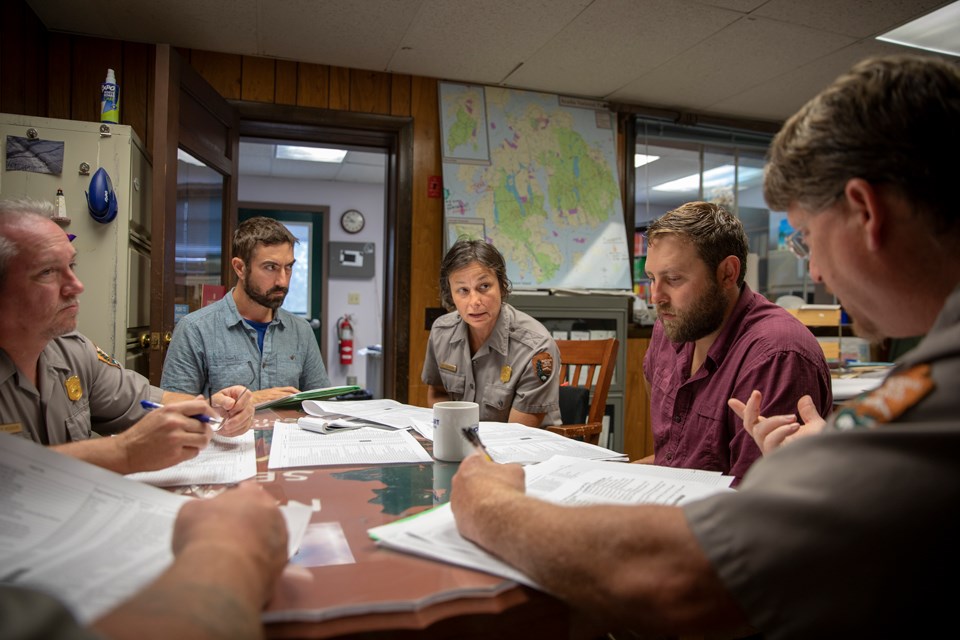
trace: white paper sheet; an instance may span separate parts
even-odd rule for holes
[[[240,436],[231,438],[215,435],[206,448],[195,458],[161,470],[128,474],[127,478],[160,487],[181,486],[196,484],[235,484],[256,475],[255,433],[252,429]]]
[[[358,418],[397,429],[408,429],[414,426],[415,421],[432,425],[432,409],[403,404],[394,400],[385,399],[381,400],[351,401],[306,401],[302,403],[303,411],[313,416],[342,415]]]
[[[579,441],[545,430],[514,423],[481,422],[479,426],[479,435],[489,454],[496,462],[526,464],[544,461],[559,455],[586,459],[627,461],[627,455],[606,448]]]
[[[321,434],[301,429],[298,425],[277,421],[274,426],[268,468],[273,469],[281,468],[338,465],[432,462],[432,458],[411,434],[405,431],[389,431],[373,428],[364,428],[337,433]]]
[[[734,478],[710,473],[701,476],[705,482],[690,479],[686,471],[646,465],[619,464],[558,456],[546,462],[526,467],[526,485],[528,494],[557,504],[680,504],[721,492],[732,490],[727,487]],[[461,536],[458,531],[448,503],[434,509],[403,520],[369,529],[367,533],[382,546],[502,576],[533,587],[538,586],[533,580]]]
[[[47,591],[62,600],[84,624],[103,614],[155,579],[172,562],[171,539],[177,511],[189,498],[147,485],[55,452],[16,436],[0,434],[0,477],[5,491],[0,491],[0,581]],[[297,550],[312,513],[309,506],[293,503],[281,507],[288,527],[290,556]]]

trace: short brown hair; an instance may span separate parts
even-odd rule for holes
[[[957,64],[916,54],[866,58],[798,110],[784,125],[769,147],[764,183],[764,196],[771,209],[786,210],[794,204],[814,214],[833,204],[843,194],[847,181],[854,178],[891,186],[912,203],[916,215],[926,218],[934,234],[957,233],[959,216],[954,211],[953,183],[956,179],[956,154],[960,141],[960,71]]]
[[[292,246],[298,243],[297,238],[281,223],[274,219],[262,216],[256,216],[246,220],[239,225],[234,234],[232,247],[233,257],[241,258],[245,265],[249,265],[257,245],[271,246],[281,244],[288,244]]]
[[[451,273],[475,263],[491,269],[496,274],[502,299],[507,298],[511,290],[511,283],[506,274],[506,266],[503,256],[493,245],[481,240],[474,240],[460,239],[449,249],[441,264],[440,273],[440,284],[441,302],[449,312],[456,308],[453,302],[449,281]]]
[[[694,245],[698,254],[710,270],[715,274],[720,262],[732,254],[740,260],[740,269],[737,281],[738,286],[742,286],[745,280],[748,240],[741,221],[721,206],[710,202],[690,202],[668,212],[652,223],[646,234],[652,245],[660,235],[677,234],[687,237]]]

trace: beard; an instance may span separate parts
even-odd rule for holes
[[[678,310],[665,305],[658,307],[658,312],[662,311],[676,315],[675,319],[668,322],[661,320],[663,328],[669,340],[674,343],[694,342],[716,331],[723,322],[727,301],[716,279],[712,279],[707,289],[693,304],[688,310]]]
[[[243,289],[245,293],[250,299],[264,307],[268,308],[274,311],[282,305],[288,292],[288,288],[284,287],[274,287],[265,292],[256,289],[248,280],[243,280]],[[283,295],[277,296],[278,293]]]
[[[75,311],[72,315],[68,315],[64,317],[58,317],[57,321],[48,328],[46,332],[46,338],[50,340],[54,338],[59,337],[76,330],[78,325],[78,313]],[[78,303],[75,298],[65,303],[64,307]]]

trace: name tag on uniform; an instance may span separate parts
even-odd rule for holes
[[[5,433],[11,434],[15,434],[19,433],[23,431],[22,425],[19,423],[9,423],[5,424],[0,424],[0,432]]]
[[[439,364],[439,368],[445,370],[452,372],[457,372],[457,365],[442,362]]]

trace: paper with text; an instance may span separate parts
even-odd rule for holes
[[[62,600],[83,624],[107,612],[155,579],[172,561],[171,543],[174,523],[180,507],[192,498],[168,492],[58,453],[17,436],[0,434],[0,476],[5,490],[0,493],[0,582],[43,590]],[[289,531],[289,556],[297,550],[312,513],[309,506],[291,502],[282,508]]]
[[[432,409],[403,404],[394,400],[384,399],[382,400],[350,401],[305,401],[302,406],[303,410],[310,415],[323,417],[331,415],[340,415],[358,418],[397,429],[409,429],[418,424],[432,425]]]
[[[128,474],[127,478],[160,487],[181,486],[196,484],[234,484],[256,476],[255,432],[251,429],[239,437],[226,437],[215,435],[206,448],[202,449],[197,457],[161,470]]]
[[[321,434],[302,429],[298,425],[277,421],[274,426],[268,465],[269,469],[318,466],[432,462],[432,458],[408,431],[388,431],[368,427],[336,433]]]
[[[689,470],[641,465],[621,464],[557,456],[548,461],[525,468],[528,495],[559,504],[575,505],[592,504],[659,504],[678,505],[724,491],[732,491],[729,487],[732,477],[712,473],[690,474]],[[538,586],[532,579],[462,537],[457,530],[449,503],[436,508],[396,522],[369,529],[368,534],[382,546],[502,576],[533,587]]]

